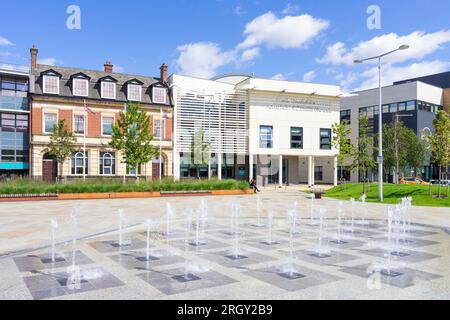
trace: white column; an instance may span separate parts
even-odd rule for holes
[[[179,181],[180,179],[180,154],[177,152],[179,151],[174,150],[173,155],[173,176],[175,181]]]
[[[253,170],[254,162],[253,156],[251,153],[249,156],[249,180],[252,180],[254,178],[254,174]]]
[[[217,172],[218,180],[222,180],[222,165],[223,155],[224,154],[221,153],[217,154],[218,159],[217,160]]]
[[[308,186],[311,187],[312,185],[312,156],[308,156]]]
[[[334,186],[337,186],[338,184],[338,169],[337,162],[337,158],[335,155],[334,159],[333,164],[334,162]]]
[[[281,188],[283,185],[283,156],[281,155],[279,155],[279,187]]]
[[[316,184],[315,183],[315,158],[314,156],[310,157],[312,158],[312,164],[311,173],[311,177],[312,185]]]

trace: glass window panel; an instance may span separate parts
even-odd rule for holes
[[[88,96],[88,80],[84,79],[73,79],[73,94],[79,96]]]
[[[74,132],[77,134],[84,134],[85,126],[85,116],[83,115],[74,115]]]
[[[325,150],[331,150],[331,129],[320,129],[320,149]]]
[[[154,103],[158,103],[165,104],[166,102],[166,98],[167,92],[166,88],[156,87],[154,87],[152,91],[153,95],[153,101]]]
[[[50,133],[53,132],[55,126],[57,121],[57,117],[56,113],[45,113],[44,116],[44,130],[46,133]]]
[[[103,130],[102,133],[103,135],[110,136],[112,135],[112,125],[113,127],[114,118],[112,117],[103,117],[102,123],[103,121],[102,130]]]

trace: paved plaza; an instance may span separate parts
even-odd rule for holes
[[[260,195],[261,203],[260,220],[258,224],[255,196],[184,197],[174,198],[45,202],[0,203],[0,299],[277,299],[450,299],[450,208],[411,207],[412,222],[406,236],[400,239],[396,250],[390,249],[387,228],[387,206],[373,204],[357,205],[353,227],[350,220],[350,202],[343,202],[343,216],[339,225],[337,217],[338,201],[326,199],[311,201],[308,196],[293,189],[265,189]],[[198,209],[203,199],[207,201],[207,214],[199,223],[194,219],[188,221],[184,214],[187,208]],[[298,215],[295,231],[288,222],[287,211],[293,208],[294,202],[298,203]],[[56,219],[58,226],[55,230],[55,256],[52,257],[50,219]],[[167,226],[166,202],[171,204],[175,212]],[[238,218],[232,216],[232,203],[241,204],[241,212]],[[70,215],[74,207],[78,207],[79,213],[75,227]],[[122,233],[119,232],[118,210],[123,208]],[[321,225],[317,214],[322,208],[327,210]],[[269,212],[273,212],[272,226],[267,218]],[[147,219],[152,219],[149,227],[145,224]],[[317,250],[319,244],[325,251]],[[363,216],[368,222],[362,224]]]

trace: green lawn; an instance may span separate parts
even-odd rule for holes
[[[450,199],[442,199],[434,198],[429,195],[429,186],[421,185],[406,185],[384,184],[384,203],[389,204],[398,204],[402,197],[413,196],[413,205],[420,206],[450,207]],[[344,186],[338,186],[326,191],[326,197],[344,200],[348,200],[352,197],[358,200],[362,194],[363,188],[362,184],[347,184]],[[370,187],[370,192],[367,193],[367,202],[378,202],[378,185],[373,183]],[[432,186],[432,193],[437,194],[438,190],[438,186]],[[446,193],[446,188],[442,187],[442,193]]]
[[[199,191],[222,190],[244,190],[249,188],[247,181],[225,180],[220,181],[216,180],[183,180],[178,182],[174,182],[170,180],[157,181],[153,182],[149,181],[131,182],[124,184],[116,180],[100,179],[85,181],[74,181],[61,184],[39,182],[28,179],[14,179],[16,180],[5,181],[0,183],[0,194],[10,195],[13,194],[46,194],[69,193],[97,193],[120,192],[147,192],[170,191]]]

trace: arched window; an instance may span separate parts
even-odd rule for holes
[[[88,174],[88,152],[86,152],[85,162],[83,159],[84,157],[84,152],[78,151],[80,152],[75,152],[72,156],[72,161],[71,174],[74,175],[79,175]],[[85,172],[83,172],[83,163],[85,163]]]
[[[100,175],[115,175],[115,153],[111,152],[100,152]]]

